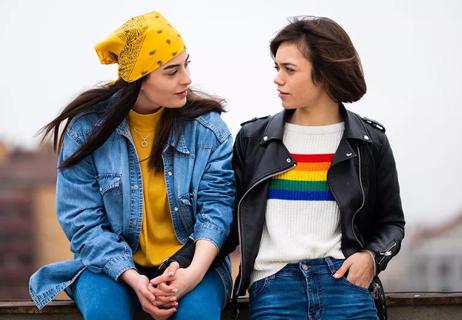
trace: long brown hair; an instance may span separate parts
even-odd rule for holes
[[[77,115],[93,109],[98,103],[111,98],[111,103],[105,111],[101,125],[96,127],[90,134],[88,138],[75,153],[61,163],[60,169],[68,168],[78,163],[102,145],[111,135],[120,123],[124,120],[135,103],[145,77],[129,83],[121,79],[86,91],[82,93],[64,108],[58,116],[39,131],[43,133],[42,142],[51,134],[53,139],[53,150],[58,153],[63,147],[65,133],[71,120]],[[182,129],[182,121],[193,119],[203,114],[214,111],[219,113],[224,112],[224,100],[211,96],[199,91],[189,89],[186,105],[178,109],[165,109],[160,120],[156,133],[157,139],[154,139],[152,151],[149,160],[149,166],[158,171],[163,171],[162,151],[169,138],[171,128]],[[65,121],[65,126],[60,133],[60,126]]]
[[[343,28],[334,21],[328,18],[322,17],[304,16],[290,19],[289,24],[280,31],[270,43],[270,50],[273,57],[274,58],[280,45],[284,42],[288,42],[297,45],[302,54],[312,63],[312,79],[315,84],[321,84],[325,86],[325,90],[333,100],[340,102],[353,102],[358,100],[366,93],[366,85],[359,56],[348,35]]]

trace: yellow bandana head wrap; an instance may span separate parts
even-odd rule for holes
[[[184,42],[179,34],[159,12],[153,12],[132,18],[126,22],[107,38],[95,46],[96,51],[102,64],[109,64],[118,63],[118,71],[119,77],[128,82],[133,82],[160,67],[181,53],[186,49]]]

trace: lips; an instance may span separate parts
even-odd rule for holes
[[[281,98],[287,97],[289,94],[289,93],[281,91],[282,90],[278,90],[278,96]]]
[[[188,92],[187,88],[186,90],[175,93],[177,95],[181,97],[186,97],[188,93]]]

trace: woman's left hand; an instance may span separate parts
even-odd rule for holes
[[[176,289],[175,295],[178,301],[182,297],[187,293],[196,287],[202,280],[204,276],[201,272],[190,267],[186,268],[180,268],[177,270],[175,272],[174,280],[169,282],[168,285],[164,282],[160,282],[157,278],[151,279],[151,284],[156,286],[158,290],[164,291],[168,291],[172,287]]]
[[[174,280],[170,282],[170,286],[171,286],[177,289],[176,296],[178,301],[182,297],[187,293],[196,287],[202,280],[204,275],[201,272],[190,267],[185,268],[180,268],[176,271]],[[162,290],[165,283],[160,283],[158,286],[159,289]]]
[[[365,288],[369,287],[373,279],[374,275],[374,261],[370,253],[366,252],[357,252],[346,259],[340,268],[335,272],[334,277],[338,279],[344,276],[348,270],[347,280],[357,286]]]

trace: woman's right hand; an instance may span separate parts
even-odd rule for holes
[[[136,270],[130,269],[121,274],[121,280],[128,284],[135,292],[139,300],[143,310],[156,320],[162,320],[167,319],[175,313],[177,305],[176,298],[172,289],[171,296],[165,296],[165,292],[158,292],[163,294],[162,299],[156,295],[158,289],[154,288],[150,288],[150,283],[148,278],[144,275],[139,274]]]

